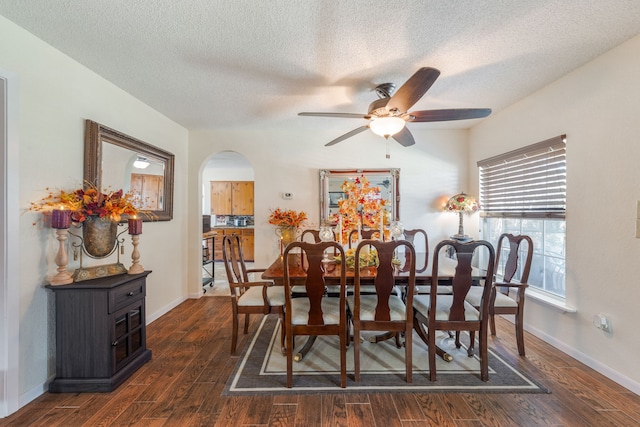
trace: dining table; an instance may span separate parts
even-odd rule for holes
[[[416,266],[424,266],[416,270],[414,294],[429,293],[432,280],[432,271],[431,258],[427,252],[416,252]],[[438,294],[451,294],[451,282],[454,276],[457,263],[456,259],[446,256],[440,256],[438,268]],[[290,252],[288,256],[289,266],[289,276],[294,285],[303,285],[306,277],[305,265],[306,260],[300,252]],[[273,281],[276,286],[284,286],[284,257],[281,253],[262,274],[262,279]],[[329,254],[324,275],[326,285],[339,284],[340,269]],[[409,273],[408,269],[401,267],[395,269],[394,281],[400,288],[408,283]],[[295,362],[302,360],[314,343],[315,337],[311,336],[294,357]],[[371,269],[364,268],[360,270],[361,283],[366,284],[369,280],[372,284],[376,273]],[[482,270],[474,268],[471,273],[475,285],[485,278]],[[347,268],[346,275],[347,288],[354,286],[355,271]],[[436,348],[436,353],[448,362],[452,361],[453,357],[440,348]],[[389,338],[395,335],[386,333],[378,336],[374,339],[375,343]],[[405,254],[397,254],[401,266],[407,265]]]

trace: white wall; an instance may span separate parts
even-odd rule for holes
[[[636,37],[487,120],[471,131],[469,169],[476,170],[476,161],[561,134],[567,134],[567,232],[566,258],[567,303],[579,310],[574,314],[565,314],[533,300],[526,301],[525,320],[528,329],[636,392],[640,394],[640,372],[638,365],[640,350],[640,332],[637,323],[640,295],[640,239],[635,237],[636,217],[636,201],[640,199],[640,143],[640,122],[637,117],[640,110],[640,37]],[[592,315],[603,312],[612,319],[613,333],[605,333],[592,326]],[[471,176],[472,188],[478,190],[477,173]]]
[[[368,131],[332,147],[324,147],[325,143],[336,137],[334,133],[321,131],[295,132],[287,130],[239,131],[191,131],[189,137],[189,181],[199,184],[189,186],[189,206],[200,206],[202,182],[201,175],[207,158],[218,152],[226,150],[236,151],[248,159],[255,171],[255,250],[257,266],[268,266],[279,253],[278,240],[274,232],[274,226],[267,224],[270,210],[277,208],[305,210],[310,218],[310,225],[319,225],[319,169],[386,168],[400,168],[401,216],[406,228],[425,228],[434,243],[457,231],[457,216],[440,212],[448,197],[460,191],[467,182],[468,134],[466,130],[432,131],[420,130],[420,124],[411,127],[417,142],[414,147],[405,148],[392,141],[391,159],[385,159],[385,141]],[[190,252],[189,287],[190,296],[201,294],[200,265],[201,249],[199,209],[190,212],[189,247]],[[293,200],[284,200],[281,196],[284,191],[294,193]]]
[[[154,319],[186,296],[186,278],[187,180],[187,131],[157,112],[4,18],[0,15],[0,67],[18,76],[19,94],[19,128],[17,132],[19,143],[19,206],[9,207],[21,213],[18,224],[20,237],[19,256],[20,282],[7,285],[16,287],[19,301],[19,341],[8,344],[19,347],[19,390],[21,406],[41,393],[47,381],[55,372],[55,317],[52,293],[44,288],[48,277],[55,269],[54,259],[57,246],[53,231],[36,224],[40,214],[26,211],[30,203],[39,200],[45,193],[45,188],[70,190],[82,185],[83,171],[84,119],[91,119],[176,154],[175,171],[174,219],[169,222],[146,223],[140,241],[141,265],[154,272],[148,277],[147,320]],[[122,260],[126,266],[130,265],[131,246],[128,242],[127,251]],[[78,265],[71,261],[70,269]]]

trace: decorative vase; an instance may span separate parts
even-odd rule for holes
[[[282,244],[284,248],[289,244],[295,241],[297,237],[298,233],[298,228],[293,226],[283,226],[276,228],[276,233],[281,239]]]
[[[116,241],[118,223],[110,218],[92,215],[87,217],[83,223],[83,244],[87,253],[91,256],[97,258],[102,258],[107,256],[113,251]]]

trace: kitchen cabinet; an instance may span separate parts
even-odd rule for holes
[[[65,285],[46,285],[55,295],[56,319],[56,376],[49,386],[50,392],[108,392],[113,390],[145,363],[151,359],[151,351],[146,348],[146,327],[145,310],[146,278],[150,271],[146,271],[142,274],[109,276]]]
[[[213,252],[214,260],[219,261],[223,261],[222,247],[223,235],[239,235],[241,239],[241,243],[243,250],[244,261],[251,262],[255,261],[254,246],[254,228],[220,228],[216,227],[217,236],[214,241],[214,248]]]
[[[164,177],[159,175],[137,174],[131,173],[131,192],[140,196],[142,206],[140,207],[144,210],[162,210],[164,201]]]
[[[254,181],[210,181],[211,207],[211,215],[217,215],[252,216],[254,213]]]

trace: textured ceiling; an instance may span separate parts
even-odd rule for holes
[[[279,127],[309,129],[320,126],[336,128],[336,136],[366,122],[352,119],[325,119],[296,116],[299,111],[320,111],[365,113],[370,102],[377,99],[373,88],[383,82],[403,83],[422,65],[439,69],[442,75],[412,110],[467,107],[501,109],[541,88],[640,32],[640,0],[489,0],[485,1],[271,0],[109,0],[0,0],[1,14],[187,128]],[[465,127],[478,121],[448,122],[449,127]],[[411,128],[438,124],[414,123]]]

